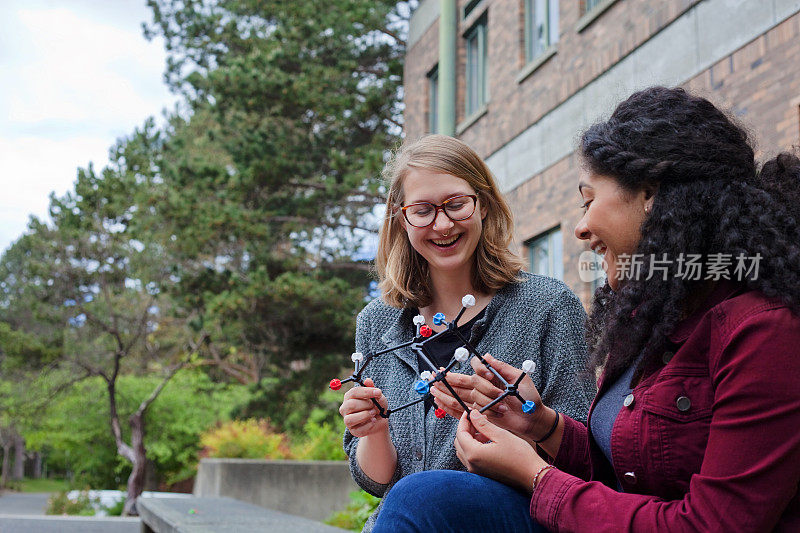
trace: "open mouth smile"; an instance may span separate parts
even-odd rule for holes
[[[598,243],[591,247],[594,252],[599,255],[603,256],[605,255],[607,251],[607,247],[602,243]]]
[[[453,246],[460,238],[462,234],[460,234],[444,239],[432,239],[431,242],[435,245],[440,248],[447,248]]]

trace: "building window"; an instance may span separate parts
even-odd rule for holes
[[[562,235],[560,227],[549,231],[527,242],[529,254],[529,262],[531,272],[563,280],[563,258]]]
[[[463,19],[467,19],[475,10],[482,2],[484,0],[471,0],[464,6],[463,13]]]
[[[465,109],[467,117],[478,111],[488,100],[488,84],[486,68],[487,60],[487,27],[486,18],[482,17],[470,30],[465,36],[466,44],[466,104]]]
[[[603,2],[603,0],[584,0],[584,13],[587,13],[592,10],[599,5],[599,4]]]
[[[427,75],[429,96],[428,117],[428,125],[430,133],[438,133],[438,84],[439,80],[438,75],[438,64]]]
[[[526,61],[530,62],[542,54],[558,41],[559,21],[559,15],[558,0],[525,0],[525,33]]]

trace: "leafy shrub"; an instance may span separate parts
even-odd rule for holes
[[[336,512],[329,518],[324,523],[337,527],[354,531],[360,531],[368,518],[377,507],[381,500],[361,490],[359,491],[354,491],[350,493],[350,502],[345,510]]]
[[[109,505],[104,505],[103,508],[108,516],[121,516],[124,508],[125,502],[125,498],[123,497],[116,500],[113,504]]]
[[[302,460],[346,460],[342,445],[342,437],[344,429],[343,418],[337,417],[333,422],[325,421],[328,413],[321,409],[314,409],[303,428],[303,435],[292,448],[292,454],[295,459]]]
[[[89,496],[87,491],[81,491],[75,499],[69,499],[69,491],[61,491],[50,497],[47,505],[46,514],[51,515],[68,515],[91,516],[95,515],[94,505],[98,501],[93,501]]]
[[[31,449],[40,450],[47,456],[48,470],[65,476],[74,475],[73,486],[112,489],[123,488],[131,470],[131,464],[119,455],[108,422],[108,401],[105,385],[101,378],[91,378],[76,385],[51,401],[37,426],[24,435]],[[215,383],[198,369],[184,369],[171,380],[148,410],[145,440],[148,460],[153,462],[158,479],[170,484],[195,476],[200,448],[199,436],[216,421],[230,419],[231,408],[243,402],[248,389],[240,385],[228,385]],[[118,385],[118,405],[125,438],[129,439],[128,417],[161,381],[159,376],[121,376]]]
[[[291,453],[286,436],[273,430],[266,419],[250,419],[242,421],[236,420],[222,423],[200,435],[200,442],[204,449],[202,454],[207,457],[222,458],[275,459],[285,459],[290,457]]]

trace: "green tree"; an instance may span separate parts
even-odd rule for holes
[[[152,209],[158,210],[181,268],[173,294],[203,340],[197,347],[205,361],[243,383],[252,383],[263,400],[253,404],[247,414],[269,417],[281,426],[291,414],[286,403],[271,399],[294,394],[313,403],[314,391],[350,361],[354,315],[362,305],[370,267],[363,258],[365,240],[374,239],[377,228],[376,207],[382,202],[379,175],[387,151],[399,140],[401,113],[400,103],[404,29],[412,2],[338,0],[323,5],[309,0],[262,2],[244,0],[192,1],[152,0],[153,20],[145,32],[165,37],[169,58],[166,76],[171,88],[187,97],[183,116],[173,118],[158,168],[166,194],[153,197]]]
[[[36,381],[51,380],[50,390],[62,389],[83,378],[98,377],[105,381],[108,406],[108,423],[118,453],[132,464],[125,513],[131,513],[135,499],[142,491],[147,460],[145,442],[145,419],[147,411],[167,383],[186,362],[189,337],[181,322],[169,314],[170,303],[162,289],[169,278],[171,267],[163,246],[144,229],[152,224],[149,213],[140,211],[135,200],[146,193],[153,178],[151,145],[159,142],[159,133],[150,124],[113,148],[111,163],[99,174],[91,167],[79,170],[74,190],[61,197],[51,197],[50,211],[52,225],[32,220],[28,234],[15,243],[0,265],[0,287],[3,291],[3,315],[11,319],[29,308],[33,319],[17,324],[16,330],[30,324],[28,334],[39,335],[46,331],[42,345],[53,343],[59,348],[44,377],[38,376]],[[128,417],[129,439],[125,438],[118,404],[117,383],[124,373],[158,372],[163,376],[159,384],[140,399],[138,406]]]
[[[114,438],[108,430],[109,405],[106,397],[106,383],[100,378],[94,377],[81,382],[48,403],[41,425],[25,434],[32,448],[48,450],[48,463],[52,469],[72,472],[79,483],[99,488],[116,488],[131,474],[131,463],[117,453]],[[244,387],[214,383],[202,371],[188,369],[179,373],[166,386],[148,412],[147,419],[149,429],[144,438],[148,459],[159,479],[167,483],[174,483],[188,478],[195,474],[199,450],[199,435],[219,420],[227,420],[233,408],[243,400],[246,392]],[[142,397],[146,397],[160,382],[159,376],[120,376],[117,389],[119,413],[123,419],[137,411]],[[123,427],[124,439],[130,439],[130,428]]]
[[[363,217],[382,201],[376,193],[385,151],[399,140],[401,113],[401,77],[405,43],[401,37],[410,6],[408,2],[347,0],[323,3],[307,0],[256,2],[249,0],[148,0],[155,18],[145,34],[165,37],[169,56],[166,77],[171,88],[184,94],[192,110],[209,112],[216,126],[210,131],[231,159],[221,183],[235,185],[223,193],[237,208],[228,218],[220,208],[218,221],[233,234],[247,238],[251,233],[266,245],[281,243],[293,232],[299,239],[316,241],[325,249],[327,230],[362,228]],[[328,259],[339,254],[338,248],[319,255]],[[211,184],[199,181],[196,186],[207,189]]]

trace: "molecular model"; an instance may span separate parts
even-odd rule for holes
[[[492,367],[489,363],[469,342],[458,330],[458,321],[467,309],[474,306],[476,301],[473,295],[467,294],[462,299],[462,308],[454,320],[447,322],[444,314],[436,313],[433,317],[433,324],[437,326],[445,325],[446,329],[434,334],[433,330],[425,324],[425,319],[421,314],[413,318],[416,334],[412,340],[371,354],[353,353],[351,358],[355,365],[355,371],[348,378],[331,380],[330,389],[339,390],[344,383],[351,382],[364,386],[362,375],[370,361],[376,357],[409,346],[430,369],[421,372],[418,380],[413,384],[413,388],[421,397],[398,407],[384,409],[373,397],[372,402],[376,405],[382,418],[388,418],[390,414],[424,401],[430,394],[430,385],[441,381],[469,416],[470,409],[446,380],[447,373],[457,364],[467,363],[472,357],[477,357],[481,362],[504,386],[504,391],[496,398],[480,410],[481,414],[508,396],[513,396],[520,400],[523,412],[530,413],[535,412],[536,406],[534,402],[525,400],[518,391],[518,386],[526,374],[532,374],[536,366],[534,360],[523,361],[523,371],[514,383],[510,383]],[[429,357],[425,346],[448,332],[454,334],[463,345],[455,350],[452,358],[443,370],[438,370]],[[434,412],[437,418],[445,418],[446,412],[438,407]]]

